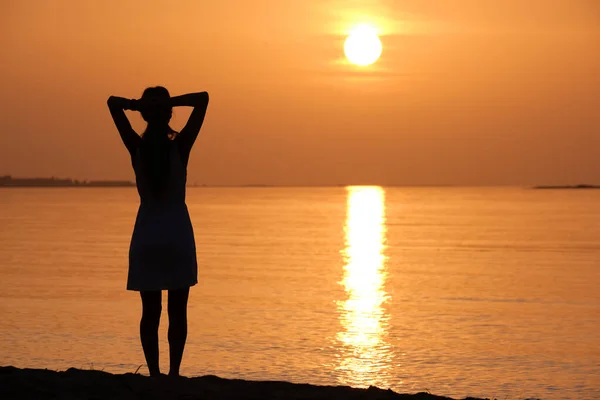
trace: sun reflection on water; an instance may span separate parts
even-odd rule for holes
[[[384,303],[389,297],[385,291],[385,282],[387,276],[384,251],[385,247],[385,193],[382,187],[348,187],[347,216],[345,228],[346,246],[343,252],[345,261],[344,276],[340,284],[344,287],[347,296],[346,300],[338,303],[338,308],[342,329],[337,336],[340,353],[338,369],[340,383],[348,385],[362,387],[373,385],[381,387],[389,387],[388,377],[390,372],[392,352],[386,338],[390,318],[384,307]]]

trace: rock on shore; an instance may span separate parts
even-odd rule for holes
[[[10,366],[0,368],[0,399],[56,399],[73,400],[87,399],[91,400],[110,399],[114,400],[129,399],[179,399],[183,400],[210,399],[266,399],[297,400],[338,399],[385,400],[389,399],[416,400],[453,400],[447,397],[438,396],[426,393],[408,394],[399,394],[392,391],[375,388],[361,389],[344,386],[320,386],[272,381],[249,381],[234,379],[225,379],[214,376],[206,376],[190,378],[170,378],[166,377],[152,378],[134,373],[116,374],[93,370],[81,370],[73,368],[61,372],[44,369],[21,369]],[[471,398],[469,400],[483,400]]]

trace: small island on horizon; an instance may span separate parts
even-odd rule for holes
[[[600,185],[580,184],[576,185],[549,185],[535,186],[532,188],[537,189],[600,189]]]

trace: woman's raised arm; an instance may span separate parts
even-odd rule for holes
[[[110,112],[118,131],[125,146],[131,155],[133,155],[141,139],[139,135],[134,131],[124,111],[125,110],[137,110],[136,105],[136,100],[130,100],[122,97],[110,96],[107,101]]]
[[[209,96],[207,92],[201,92],[197,93],[193,93],[172,97],[171,96],[170,103],[172,107],[183,106],[189,106],[194,108],[186,124],[180,133],[178,139],[182,148],[185,152],[186,156],[188,156],[202,126],[206,113],[209,100]]]

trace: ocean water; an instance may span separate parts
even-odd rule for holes
[[[455,397],[478,396],[505,399],[600,399],[600,190],[534,190],[522,188],[422,188],[340,187],[332,188],[189,188],[187,201],[196,234],[200,283],[191,289],[188,312],[189,332],[181,373],[190,376],[213,374],[228,378],[287,381],[328,385],[377,386],[405,393],[424,391]],[[0,190],[0,365],[48,369],[93,368],[117,373],[147,371],[138,335],[141,304],[138,293],[125,291],[128,247],[138,203],[134,188],[17,188]],[[166,293],[160,330],[162,370],[168,371]]]

